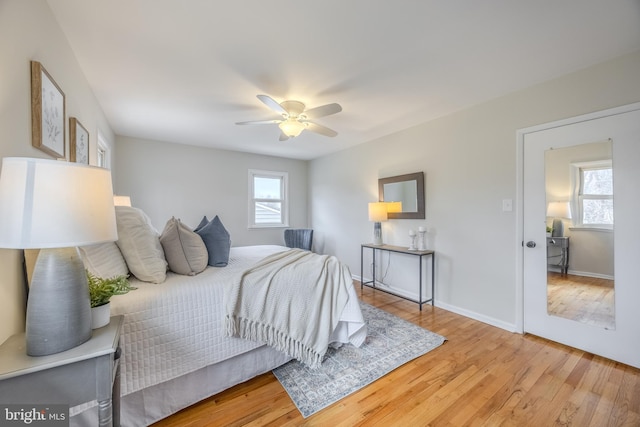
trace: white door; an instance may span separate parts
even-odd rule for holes
[[[616,110],[602,113],[602,117],[596,118],[592,115],[577,119],[574,123],[565,122],[524,132],[523,212],[523,331],[640,368],[640,111],[636,103],[629,112],[620,113]],[[552,149],[563,148],[603,141],[612,140],[613,164],[614,216],[615,328],[611,329],[591,325],[548,314],[547,307],[546,191],[545,186],[545,151]]]

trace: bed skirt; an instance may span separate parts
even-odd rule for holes
[[[246,381],[258,375],[268,372],[290,360],[287,355],[267,346],[261,346],[250,351],[171,380],[121,397],[121,427],[143,427],[174,414],[180,410],[238,384]],[[96,404],[90,408],[70,418],[70,426],[81,427],[98,424],[98,408]]]

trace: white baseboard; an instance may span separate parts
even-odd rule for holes
[[[516,325],[465,309],[445,303],[436,299],[435,304],[436,307],[473,319],[511,332],[520,333]],[[386,285],[384,288],[391,290],[396,293],[406,293]],[[354,280],[362,281],[359,276],[351,275]],[[407,295],[408,297],[413,298],[412,296]]]

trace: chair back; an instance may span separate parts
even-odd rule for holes
[[[284,237],[286,246],[290,248],[298,248],[307,250],[311,251],[313,238],[313,229],[286,229],[284,232]]]

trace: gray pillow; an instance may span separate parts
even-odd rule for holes
[[[196,229],[195,233],[199,234],[204,242],[208,252],[208,265],[216,267],[225,267],[228,263],[231,244],[230,236],[217,215],[216,217],[205,225]]]
[[[200,273],[207,267],[208,259],[207,249],[201,237],[173,216],[167,223],[160,237],[160,239],[169,268],[173,272],[184,275],[194,275]]]

